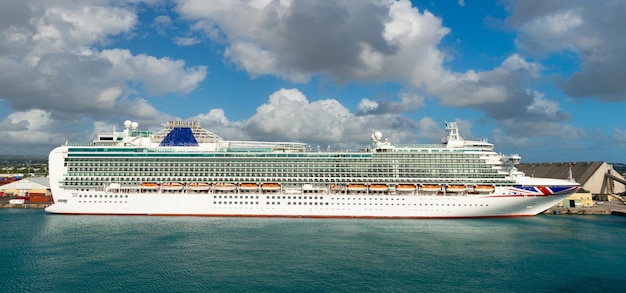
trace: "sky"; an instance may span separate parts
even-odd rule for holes
[[[198,121],[203,127],[228,140],[295,141],[337,150],[365,148],[372,133],[379,131],[394,144],[438,143],[444,135],[445,121],[456,121],[465,140],[486,140],[494,144],[496,152],[521,155],[523,162],[582,162],[587,161],[626,162],[626,70],[626,1],[466,0],[345,0],[341,1],[307,0],[92,0],[4,0],[0,2],[0,154],[47,154],[51,149],[66,142],[89,142],[98,134],[122,129],[124,120],[138,121],[140,130],[157,131],[169,120]]]

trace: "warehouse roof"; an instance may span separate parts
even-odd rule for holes
[[[576,182],[583,183],[587,182],[602,165],[605,162],[576,162],[574,163],[523,163],[516,165],[517,169],[525,173],[527,176],[534,177],[565,179],[569,178],[570,167],[571,167],[572,175]]]
[[[0,191],[5,190],[19,190],[48,189],[50,188],[49,181],[48,177],[28,177],[11,183],[0,186]]]

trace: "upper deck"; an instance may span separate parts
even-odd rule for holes
[[[350,151],[313,150],[304,143],[294,142],[234,141],[228,141],[213,133],[203,128],[196,122],[171,121],[162,125],[166,127],[155,133],[147,131],[137,131],[138,123],[127,121],[124,124],[124,131],[98,135],[97,139],[90,144],[78,143],[67,144],[76,152],[96,152],[101,151],[130,153],[134,152],[151,153],[168,153],[172,152],[187,153],[281,153],[401,153],[431,153],[438,154],[461,153],[482,153],[486,155],[495,155],[492,144],[484,140],[479,141],[465,140],[459,135],[458,127],[455,122],[446,122],[446,135],[439,144],[399,144],[393,145],[387,139],[383,140],[381,132],[375,132],[371,137],[371,143],[364,149]]]

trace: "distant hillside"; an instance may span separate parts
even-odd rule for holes
[[[0,155],[0,165],[5,164],[11,164],[9,165],[18,164],[23,164],[27,163],[34,164],[43,164],[47,163],[48,157],[45,155]]]
[[[626,173],[626,164],[624,163],[610,163],[616,171],[620,174],[624,176]]]

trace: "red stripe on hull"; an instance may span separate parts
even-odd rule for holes
[[[516,194],[512,195],[498,195],[482,196],[485,198],[500,198],[519,197],[543,197],[558,196],[560,195],[550,194],[546,195],[542,194]]]
[[[330,219],[334,218],[339,219],[350,219],[348,218],[357,219],[462,219],[485,218],[508,218],[529,217],[536,216],[533,214],[505,215],[472,216],[457,216],[447,217],[431,216],[433,217],[425,216],[417,216],[413,217],[407,216],[390,217],[382,216],[332,216],[310,215],[312,216],[300,215],[295,216],[289,215],[251,215],[229,214],[125,214],[103,213],[54,213],[61,215],[89,215],[112,216],[145,216],[168,217],[228,217],[251,218],[309,218]]]

